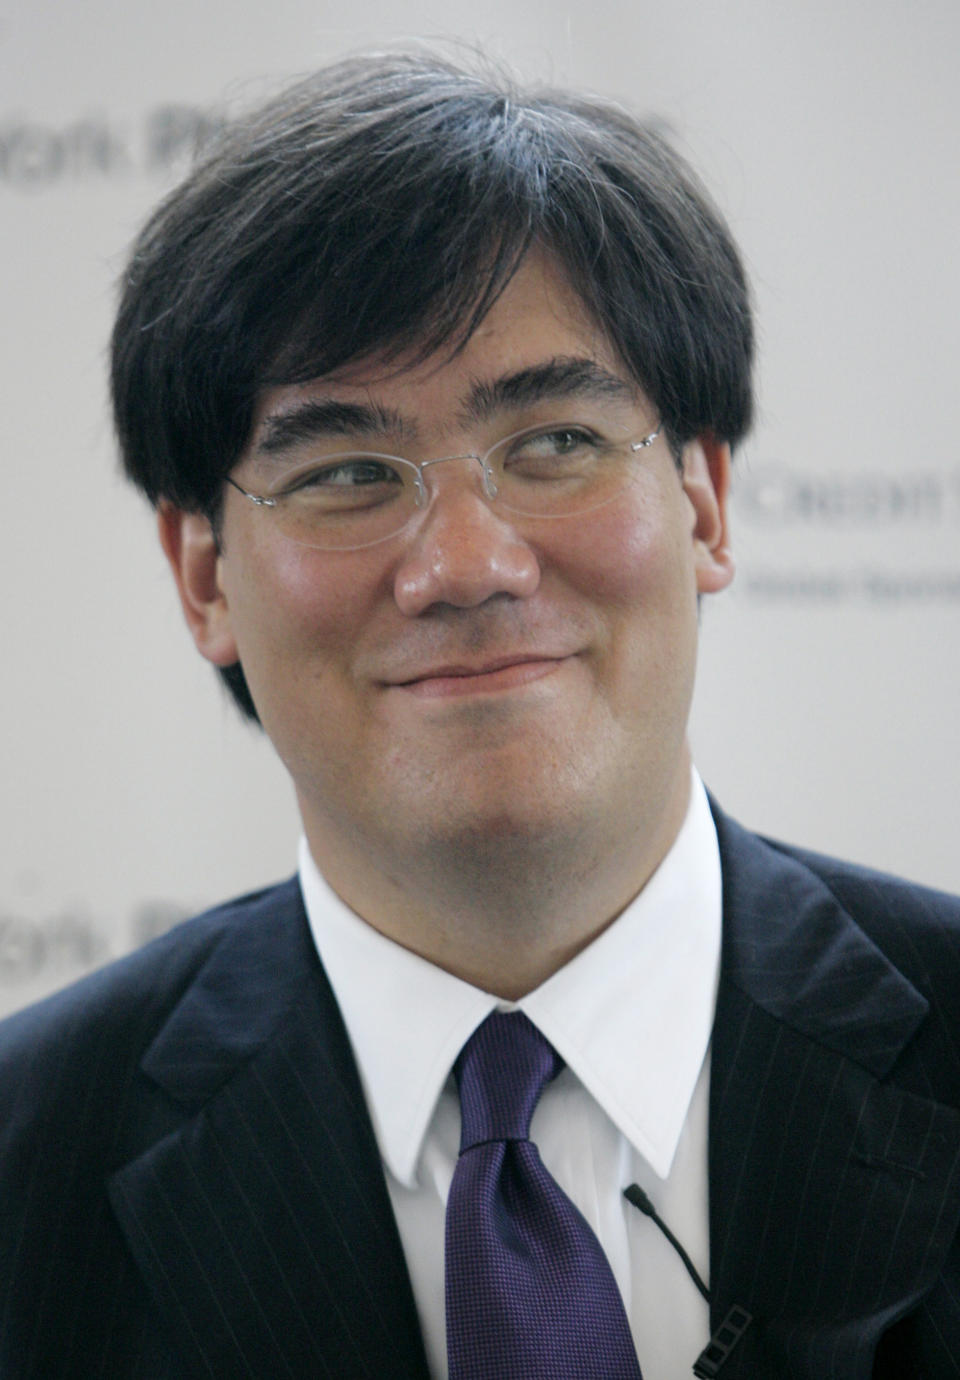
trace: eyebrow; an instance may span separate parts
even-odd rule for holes
[[[396,410],[375,404],[348,403],[332,399],[314,398],[266,417],[255,449],[262,454],[269,455],[280,453],[296,445],[329,436],[397,435],[402,437],[409,433],[410,427]]]
[[[556,357],[540,364],[523,369],[488,382],[478,381],[472,387],[464,411],[465,420],[482,422],[499,412],[529,406],[536,403],[570,398],[635,400],[639,391],[637,385],[605,368],[593,359],[576,357]]]
[[[573,398],[635,400],[639,387],[589,358],[557,357],[488,381],[474,381],[461,410],[461,419],[468,424],[484,423],[500,413],[520,409],[541,402]],[[398,410],[378,404],[348,402],[316,396],[264,418],[256,449],[263,456],[277,455],[297,445],[331,436],[389,436],[404,440],[415,439],[418,429],[416,422],[404,417]]]

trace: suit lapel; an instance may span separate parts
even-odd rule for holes
[[[925,1020],[928,1003],[861,932],[814,872],[717,816],[724,870],[724,954],[712,1051],[710,1179],[712,1325],[716,1328],[734,1303],[754,1314],[754,1322],[721,1371],[722,1380],[763,1375],[849,1380],[872,1376],[874,1351],[882,1333],[929,1291],[941,1268],[960,1219],[960,1115],[888,1075]]]
[[[146,1055],[144,1070],[169,1095],[185,1105],[185,1123],[112,1176],[109,1196],[157,1307],[168,1317],[171,1335],[184,1339],[184,1358],[198,1375],[427,1377],[426,1366],[410,1285],[359,1080],[338,1010],[311,944],[297,887],[271,893],[235,923]]]

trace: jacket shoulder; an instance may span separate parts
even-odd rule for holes
[[[930,1019],[925,1023],[923,1036],[942,1050],[952,1050],[955,1061],[960,1063],[955,1034],[960,1025],[960,897],[909,881],[885,872],[758,836],[756,845],[799,866],[825,888],[824,892],[928,1003]]]
[[[953,954],[960,962],[960,897],[875,869],[763,837],[763,844],[798,862],[820,878],[839,903],[885,952],[896,961],[888,946],[901,950],[907,959],[930,944],[946,956]]]
[[[201,968],[227,936],[248,925],[257,923],[263,912],[298,895],[296,879],[252,892],[218,905],[180,923],[142,947],[102,967],[0,1021],[0,1078],[5,1062],[20,1051],[44,1046],[109,1021],[114,1028],[128,1021],[149,1026],[151,1016],[160,1017],[175,1004]]]
[[[7,1112],[0,1130],[0,1156],[16,1142],[32,1139],[47,1120],[63,1126],[83,1122],[87,1136],[96,1141],[98,1124],[106,1137],[121,1101],[132,1094],[143,1053],[206,968],[216,967],[224,950],[236,947],[241,955],[236,966],[242,969],[244,952],[254,951],[248,962],[255,967],[257,945],[278,907],[295,905],[300,891],[295,880],[226,902],[180,924],[142,948],[106,966],[0,1022],[0,1097]]]
[[[290,971],[291,934],[297,959],[306,951],[297,883],[292,882],[231,901],[179,925],[150,944],[0,1022],[0,1196],[8,1208],[0,1243],[0,1371],[5,1376],[123,1374],[180,1375],[183,1369],[173,1358],[109,1201],[106,1186],[112,1174],[153,1145],[181,1129],[196,1107],[149,1075],[148,1056],[162,1034],[179,1020],[188,1028],[179,1051],[187,1067],[208,1070],[216,1052],[190,1034],[192,1016],[226,1008],[234,1039],[224,1038],[224,1069],[244,1058],[247,1039],[256,1040],[278,1020],[289,998],[292,980],[274,976],[275,1002],[266,1002],[256,975]],[[254,986],[249,1007],[237,1012],[238,993]]]

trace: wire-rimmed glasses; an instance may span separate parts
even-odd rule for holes
[[[628,486],[640,452],[650,448],[661,434],[662,423],[638,438],[578,421],[561,421],[527,428],[499,440],[486,453],[469,452],[416,462],[397,456],[369,451],[326,451],[321,445],[313,449],[309,459],[283,469],[271,481],[265,492],[252,492],[228,475],[228,482],[254,505],[271,510],[285,535],[297,543],[323,550],[360,550],[398,535],[431,501],[425,472],[439,465],[459,461],[474,461],[480,468],[479,484],[486,499],[501,508],[536,519],[565,518],[587,513],[613,500]]]

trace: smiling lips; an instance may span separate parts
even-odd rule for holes
[[[552,673],[569,659],[567,655],[557,656],[531,655],[496,659],[475,667],[455,664],[438,666],[406,681],[392,682],[390,688],[400,689],[425,698],[452,697],[517,688]]]

